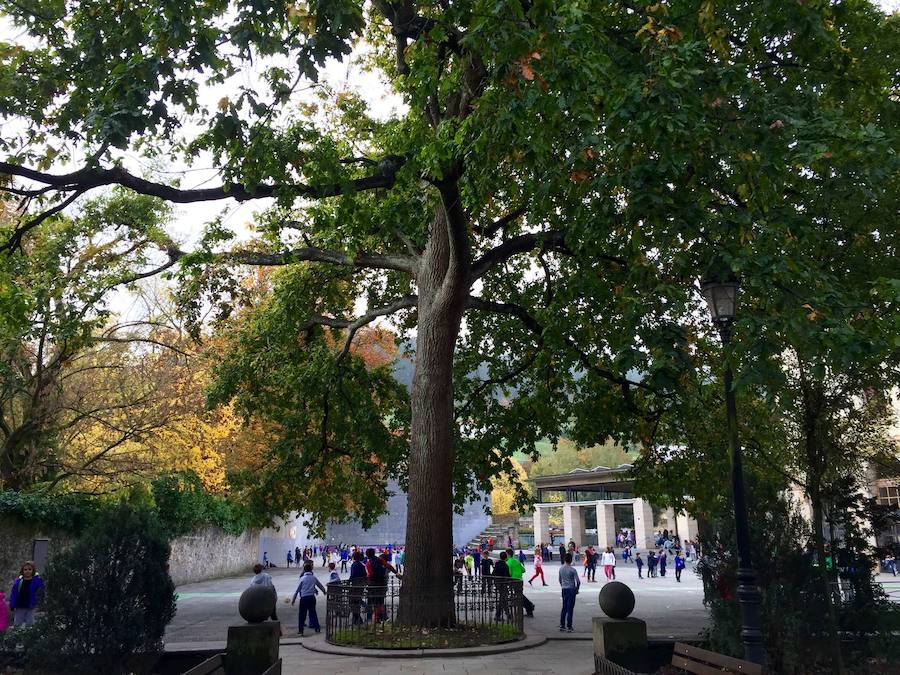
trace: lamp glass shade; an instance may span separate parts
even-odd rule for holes
[[[713,321],[729,321],[735,318],[737,310],[737,301],[739,282],[730,280],[726,281],[710,280],[701,283],[701,292],[707,302]]]

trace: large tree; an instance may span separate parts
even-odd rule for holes
[[[787,242],[802,241],[819,223],[797,217],[796,192],[811,201],[823,171],[850,174],[884,156],[880,176],[861,172],[873,199],[896,186],[896,25],[866,1],[793,3],[777,8],[762,0],[731,6],[707,0],[674,0],[668,3],[567,0],[540,2],[324,0],[307,4],[252,0],[138,3],[19,0],[0,5],[31,39],[0,48],[0,113],[15,120],[16,136],[4,134],[0,171],[11,177],[7,191],[41,206],[21,221],[4,248],[15,251],[42,219],[96,188],[117,185],[174,203],[274,199],[257,224],[260,238],[253,246],[229,246],[223,221],[215,221],[197,250],[181,257],[193,285],[206,287],[225,306],[233,289],[221,270],[232,265],[290,266],[269,314],[246,332],[247,349],[220,389],[267,413],[285,414],[273,386],[304,382],[323,407],[288,419],[308,426],[291,431],[300,477],[318,478],[308,467],[369,461],[401,475],[409,485],[408,560],[403,588],[409,620],[438,620],[450,607],[451,507],[510,466],[509,456],[563,430],[579,442],[636,439],[649,446],[662,416],[693,371],[689,357],[695,278],[718,251],[763,289]],[[407,453],[343,444],[343,440],[405,437],[385,430],[405,420],[380,405],[394,396],[377,374],[364,374],[346,354],[360,326],[396,314],[416,338]],[[403,98],[401,111],[380,119],[353,93],[322,90],[321,105],[297,97],[330,58],[343,58],[358,47],[387,90]],[[151,171],[141,176],[127,170],[126,151],[211,160],[223,183],[187,189]],[[265,360],[268,328],[274,353],[300,352],[287,378],[255,382],[252,357],[280,373],[280,363]],[[334,349],[323,329],[342,332],[337,364],[325,367],[323,343]],[[369,306],[359,317],[352,313],[354,296],[365,295]],[[77,165],[66,173],[45,168],[62,161]],[[352,379],[356,398],[339,392]],[[427,605],[411,605],[409,597],[429,597]]]

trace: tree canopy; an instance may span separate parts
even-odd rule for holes
[[[3,247],[16,254],[34,228],[90,191],[112,185],[172,203],[271,200],[257,218],[255,241],[237,245],[224,219],[212,219],[196,249],[167,248],[169,259],[180,260],[184,288],[232,313],[242,288],[229,271],[255,265],[284,267],[269,299],[237,333],[237,349],[219,373],[218,400],[236,399],[248,414],[279,419],[288,484],[301,496],[324,477],[397,474],[410,491],[406,589],[450,593],[441,556],[450,548],[450,503],[490,489],[490,476],[512,472],[511,456],[564,433],[585,446],[611,438],[652,448],[665,420],[688,409],[685,394],[711,375],[713,367],[694,358],[709,335],[695,284],[715,257],[743,277],[748,314],[737,325],[742,389],[772,374],[756,366],[781,354],[784,336],[825,338],[846,361],[893,357],[896,349],[896,226],[898,173],[898,22],[867,1],[727,4],[709,0],[634,3],[602,0],[413,2],[325,0],[307,4],[242,0],[142,4],[18,1],[0,5],[29,38],[0,47],[0,112],[17,130],[3,139],[5,191],[29,205]],[[348,350],[359,328],[391,315],[405,338],[416,332],[415,372],[407,419],[401,395],[377,369],[364,369]],[[403,105],[396,113],[378,117],[360,94],[314,85],[327,60],[356,53]],[[222,183],[188,188],[151,169],[141,176],[127,168],[130,152],[213,164]],[[363,519],[378,507],[376,499],[360,502]],[[312,102],[299,94],[306,85],[320,93]]]

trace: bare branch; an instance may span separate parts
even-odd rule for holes
[[[362,252],[351,255],[345,252],[314,247],[303,247],[280,253],[270,253],[250,251],[235,251],[218,254],[220,259],[246,265],[279,266],[302,261],[315,261],[362,268],[387,269],[405,272],[414,276],[416,260],[413,256],[398,254],[383,254]]]
[[[337,196],[346,193],[393,187],[397,173],[407,160],[403,157],[391,155],[383,158],[377,163],[377,169],[372,175],[336,183],[320,185],[294,184],[264,184],[249,186],[237,183],[227,183],[213,188],[182,189],[138,177],[119,166],[105,169],[92,166],[88,166],[67,174],[51,174],[8,162],[0,162],[0,175],[15,176],[39,183],[41,187],[30,190],[16,187],[12,190],[18,195],[35,196],[47,192],[47,188],[73,193],[59,204],[16,229],[10,241],[0,246],[0,251],[16,249],[25,233],[70,204],[87,191],[104,186],[119,185],[141,194],[158,197],[171,203],[189,203],[233,199],[239,202],[275,196],[285,191],[295,196],[316,199]]]
[[[476,232],[486,237],[492,237],[511,223],[514,222],[527,213],[527,207],[521,206],[508,212],[489,225],[483,228],[477,228]]]
[[[523,234],[512,238],[493,248],[473,263],[471,273],[471,282],[479,279],[491,269],[516,255],[536,250],[554,250],[569,252],[565,245],[565,230],[552,230],[551,231]]]
[[[372,310],[353,320],[341,319],[320,315],[312,317],[304,326],[304,330],[308,331],[315,326],[322,325],[337,328],[346,328],[348,332],[344,345],[337,359],[342,360],[349,351],[353,340],[359,329],[373,321],[378,317],[391,315],[403,309],[414,308],[418,303],[418,295],[408,294],[401,297],[389,304]]]

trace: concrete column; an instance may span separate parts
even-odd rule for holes
[[[580,506],[567,504],[563,508],[564,531],[565,543],[567,547],[570,540],[581,546],[584,535],[583,519]]]
[[[654,548],[654,530],[653,515],[651,506],[649,502],[641,498],[636,498],[633,502],[636,545],[638,549]]]
[[[536,546],[543,542],[550,546],[549,539],[550,535],[549,530],[550,525],[549,516],[549,508],[536,505],[534,509],[534,542]]]
[[[698,532],[698,528],[697,521],[687,513],[681,513],[677,517],[679,535],[682,545],[684,540],[692,540],[696,539]]]
[[[664,515],[666,519],[666,525],[661,529],[668,529],[670,537],[673,539],[675,538],[676,519],[675,510],[671,507],[665,510]]]
[[[601,501],[597,501],[597,516],[598,546],[602,549],[608,546],[614,546],[616,534],[614,511],[614,505]]]

